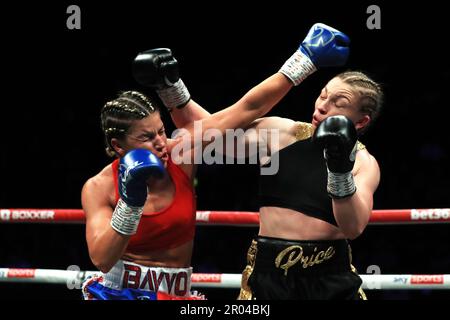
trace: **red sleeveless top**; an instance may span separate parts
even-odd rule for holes
[[[173,202],[165,209],[158,212],[144,212],[141,218],[136,234],[131,237],[127,249],[128,252],[136,253],[160,250],[173,248],[181,245],[193,239],[195,233],[196,211],[196,204],[194,191],[190,180],[180,167],[174,164],[169,157],[167,164],[167,170],[175,186],[175,192]],[[112,163],[113,174],[115,186],[116,204],[120,196],[118,190],[118,170],[119,158]]]

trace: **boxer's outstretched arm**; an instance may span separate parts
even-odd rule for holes
[[[306,37],[292,56],[284,63],[279,72],[266,79],[246,93],[241,99],[231,106],[218,112],[201,121],[203,131],[214,128],[219,130],[223,135],[227,129],[242,128],[247,128],[254,120],[263,116],[283,98],[294,85],[298,85],[308,76],[320,67],[331,66],[339,66],[344,64],[348,58],[349,50],[347,46],[349,40],[346,35],[335,29],[322,24],[314,24]],[[191,127],[187,129],[193,131]]]
[[[349,55],[349,38],[341,32],[324,24],[316,23],[311,28],[296,52],[286,62],[280,70],[294,85],[298,85],[308,76],[321,67],[344,65]],[[191,99],[190,93],[179,76],[179,68],[177,60],[173,56],[171,50],[166,48],[158,48],[139,53],[133,63],[133,75],[140,84],[155,89],[164,104],[170,111],[185,108]],[[209,122],[220,121],[231,129],[242,125],[247,126],[252,121],[268,112],[275,102],[276,103],[288,92],[280,87],[281,98],[277,92],[268,89],[268,82],[273,79],[269,78],[265,82],[265,86],[257,86],[248,93],[225,113],[221,113],[203,124],[208,128]],[[190,110],[173,116],[174,121],[178,128],[183,127],[188,123],[197,120],[203,119],[207,116],[207,112],[195,103],[189,105]],[[241,121],[233,122],[224,122],[224,116],[231,112],[233,117],[241,117]],[[267,103],[259,101],[255,89],[262,89],[260,97],[267,99]],[[276,95],[270,98],[267,92]],[[243,112],[245,114],[234,113],[234,111]],[[222,129],[219,125],[218,130]]]

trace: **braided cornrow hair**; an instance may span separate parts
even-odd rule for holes
[[[107,102],[103,107],[101,113],[101,125],[105,138],[106,148],[106,152],[109,156],[113,157],[117,155],[111,143],[112,138],[120,139],[124,138],[133,121],[142,119],[155,112],[159,112],[158,108],[151,100],[141,93],[134,91],[124,91],[115,99]]]
[[[370,115],[371,120],[370,124],[378,117],[383,101],[383,94],[382,90],[381,85],[376,82],[369,77],[365,73],[357,71],[347,71],[337,75],[337,77],[345,83],[349,84],[359,93],[361,97],[360,104],[360,111],[364,114]],[[367,130],[368,126],[366,126],[359,132],[361,133]]]

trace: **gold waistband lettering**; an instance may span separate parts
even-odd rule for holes
[[[327,260],[331,259],[335,254],[335,248],[332,246],[328,247],[327,250],[322,250],[317,253],[317,247],[315,247],[311,255],[304,255],[302,246],[297,245],[293,245],[288,247],[280,252],[277,256],[275,260],[275,266],[284,270],[284,275],[286,276],[289,268],[296,264],[300,261],[300,266],[305,269],[312,266],[320,264]],[[286,255],[287,257],[285,263],[281,264]]]

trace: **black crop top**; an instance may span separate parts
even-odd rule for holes
[[[332,202],[327,192],[327,170],[322,149],[311,142],[312,128],[311,124],[303,123],[299,123],[299,127],[296,142],[278,151],[279,161],[279,171],[274,175],[260,175],[259,195],[260,207],[269,206],[286,208],[302,212],[307,215],[327,222],[333,225],[337,226],[332,209]],[[363,144],[358,143],[358,150],[364,148]],[[270,166],[270,163],[263,166]]]

